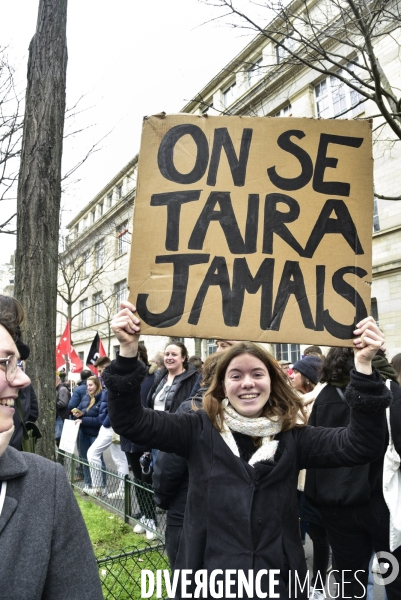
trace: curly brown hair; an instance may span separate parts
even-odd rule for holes
[[[3,295],[0,295],[0,325],[4,326],[5,328],[14,340],[20,335],[20,327],[25,317],[25,312],[19,301],[12,297]]]
[[[328,382],[332,381],[336,382],[340,382],[349,377],[349,374],[354,365],[354,353],[352,348],[344,347],[332,347],[329,351],[324,362],[321,373],[321,382]]]
[[[222,402],[226,395],[224,389],[224,380],[226,371],[232,359],[243,354],[249,354],[260,360],[267,368],[271,382],[271,391],[269,400],[265,405],[262,415],[267,418],[277,417],[283,421],[282,431],[286,431],[296,427],[305,426],[307,421],[302,400],[289,385],[287,377],[278,366],[275,360],[263,347],[251,342],[240,342],[221,354],[221,358],[217,362],[212,382],[203,399],[203,408],[218,431],[222,432],[223,414]]]

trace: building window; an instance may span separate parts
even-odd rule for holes
[[[117,185],[116,191],[117,189],[117,198],[120,199],[121,199],[123,194],[122,189],[123,191],[123,186],[122,184],[118,186]]]
[[[84,353],[83,351],[79,351],[78,354],[80,361],[81,359],[82,364],[84,364]]]
[[[80,301],[80,324],[81,328],[84,328],[88,326],[89,320],[89,319],[88,298],[87,298]]]
[[[102,293],[100,292],[96,293],[93,297],[93,321],[94,323],[98,323],[102,321],[103,320],[102,307]]]
[[[288,117],[292,115],[292,108],[291,104],[288,104],[279,111],[273,116],[278,117]]]
[[[100,202],[102,203],[99,203],[99,216],[100,218],[103,214],[104,210],[104,202]]]
[[[207,341],[206,350],[207,356],[208,356],[216,352],[217,350],[217,346],[214,339],[208,339]]]
[[[96,218],[96,209],[91,212],[91,224],[93,224],[95,222]]]
[[[117,255],[120,256],[128,251],[129,241],[128,220],[121,225],[119,227],[117,231],[118,246],[117,249]]]
[[[83,220],[82,223],[83,221],[83,228],[84,230],[87,229],[88,225],[88,215],[86,215]]]
[[[293,52],[295,47],[295,40],[290,37],[288,37],[283,40],[282,45],[276,44],[276,56],[277,64],[279,64],[291,55],[288,51]]]
[[[95,244],[96,267],[97,270],[99,270],[103,267],[104,263],[104,240],[102,239]]]
[[[113,196],[112,192],[107,195],[107,206],[109,209],[112,205],[112,200]]]
[[[263,75],[262,63],[263,59],[259,58],[247,71],[247,78],[248,86],[251,87],[258,81],[260,80]]]
[[[117,358],[117,354],[120,350],[120,345],[116,345],[114,346],[113,347],[113,351],[114,359],[116,359]]]
[[[75,225],[74,230],[74,237],[77,238],[79,234],[79,223]]]
[[[236,94],[236,82],[234,81],[230,86],[223,91],[223,104],[224,108],[226,108],[230,105],[231,105],[235,98]]]
[[[114,287],[115,288],[116,302],[116,312],[120,312],[120,303],[125,300],[126,300],[127,296],[128,289],[127,288],[127,284],[126,280],[123,280],[123,281],[116,283]]]
[[[377,198],[375,197],[374,196],[374,200],[373,219],[373,232],[381,231],[380,230],[380,226],[378,210]]]
[[[371,298],[371,308],[370,313],[377,323],[379,326],[379,315],[378,310],[377,299],[375,298]]]
[[[275,354],[277,360],[289,360],[293,364],[301,358],[300,345],[296,344],[275,344]]]
[[[355,116],[364,110],[363,102],[363,98],[360,94],[332,75],[315,85],[315,97],[316,113],[319,118],[345,117],[344,118]],[[355,83],[357,82],[351,78],[350,74],[342,69],[336,72],[343,77]],[[355,66],[348,63],[347,67],[355,72]]]
[[[90,255],[89,251],[87,251],[83,254],[82,259],[82,277],[84,278],[88,276],[90,271]]]

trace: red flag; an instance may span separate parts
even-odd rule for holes
[[[70,364],[70,371],[73,373],[78,373],[82,371],[83,369],[83,364],[81,360],[75,350],[71,347],[70,356],[69,354]]]
[[[68,320],[64,331],[60,339],[56,349],[56,369],[58,369],[65,365],[66,361],[64,357],[70,355],[71,344],[70,321]]]
[[[64,331],[57,346],[56,351],[56,369],[60,368],[66,364],[66,358],[69,365],[69,370],[72,372],[81,372],[83,368],[82,362],[78,355],[71,345],[71,338],[70,321],[68,320]]]

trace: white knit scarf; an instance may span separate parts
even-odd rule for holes
[[[14,432],[14,425],[8,430],[0,433],[0,458],[8,446],[8,445]]]
[[[282,421],[276,417],[269,419],[265,417],[250,418],[240,415],[229,403],[226,397],[222,402],[224,413],[223,432],[220,434],[235,456],[240,457],[238,446],[231,431],[242,433],[249,436],[262,438],[262,444],[253,455],[249,461],[249,465],[253,466],[257,463],[272,458],[275,454],[278,445],[278,441],[272,438],[282,430]]]

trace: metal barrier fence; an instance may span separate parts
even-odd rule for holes
[[[89,464],[76,456],[57,450],[57,461],[63,465],[72,487],[83,492],[85,487],[84,478],[84,469],[89,469],[85,476],[96,480],[98,493],[88,490],[84,493],[91,495],[107,508],[121,515],[126,523],[133,525],[138,523],[147,531],[153,533],[155,539],[163,540],[166,526],[166,513],[155,506],[153,499],[154,493],[152,487],[148,484],[138,480],[129,475],[124,477],[112,470],[103,468],[93,464]]]
[[[105,600],[120,600],[141,599],[141,570],[144,569],[155,571],[159,569],[169,569],[168,561],[164,554],[164,544],[160,543],[137,548],[138,547],[127,548],[113,555],[101,557],[97,559],[104,597]],[[166,597],[165,592],[162,597]]]

